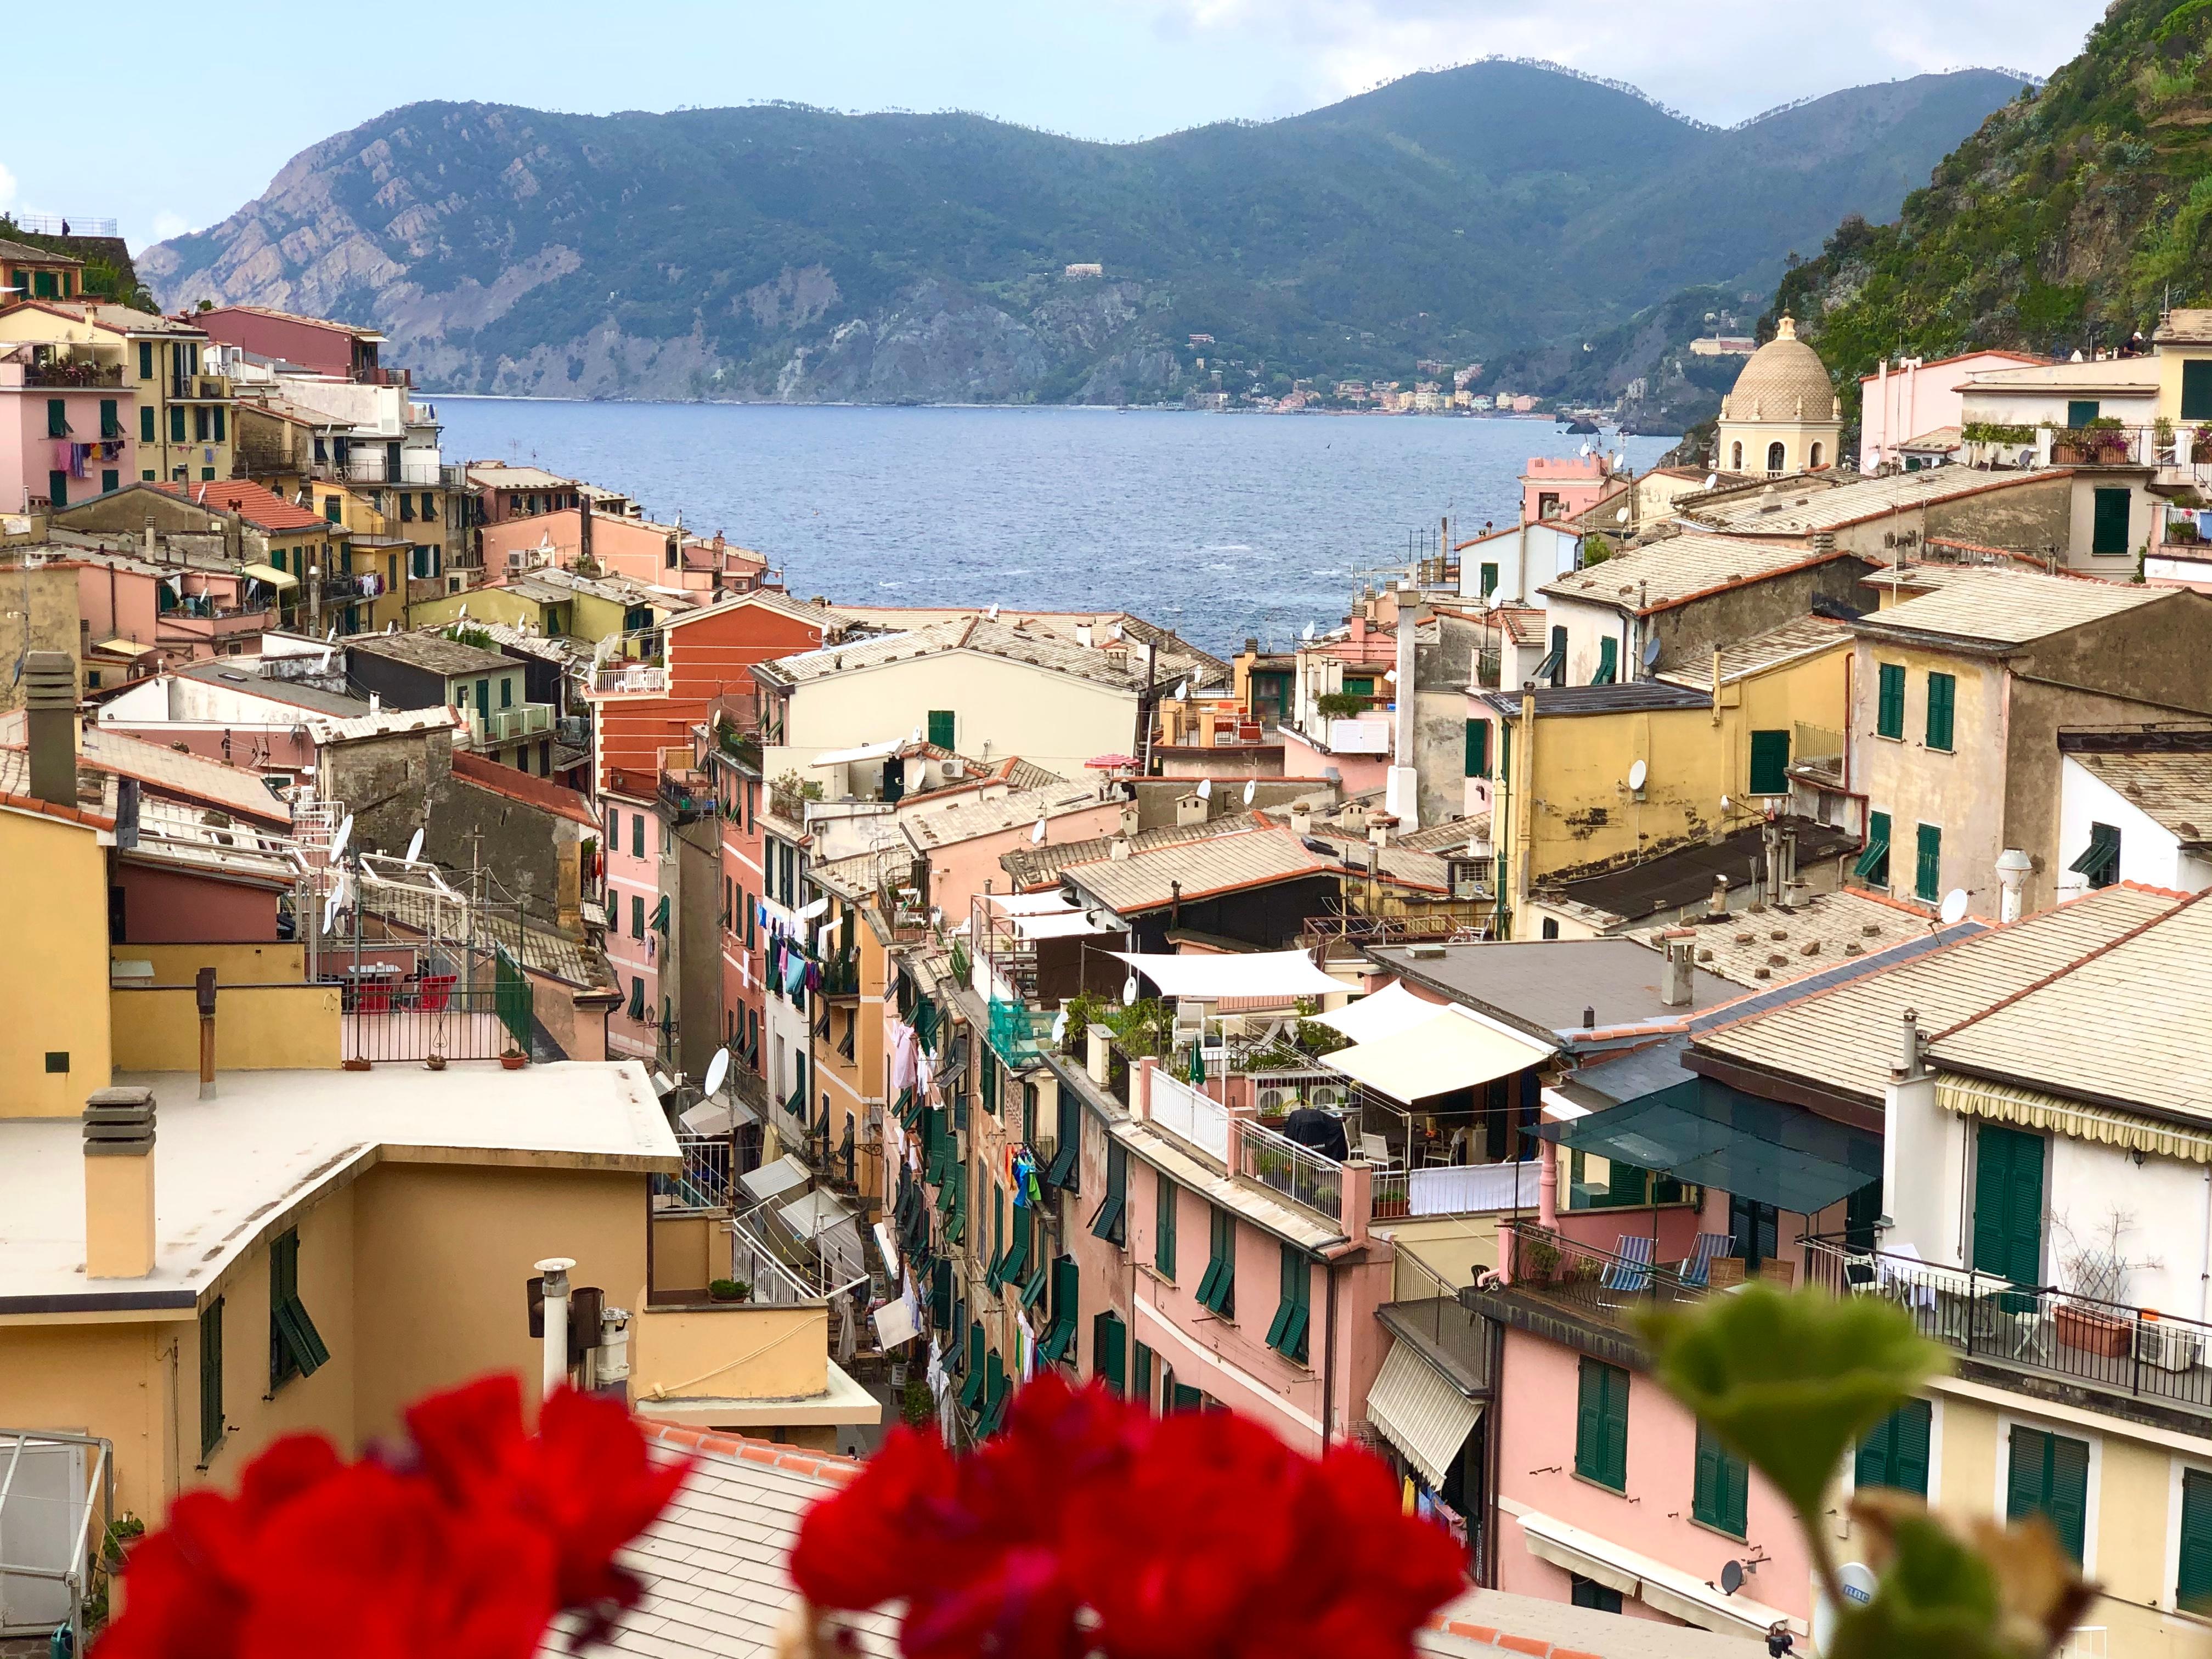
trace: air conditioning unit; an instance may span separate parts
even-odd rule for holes
[[[2201,1333],[2165,1322],[2145,1320],[2136,1325],[2136,1358],[2143,1363],[2175,1373],[2187,1373],[2203,1361],[2203,1341]]]
[[[961,762],[956,759],[946,759],[938,763],[940,775],[948,780],[957,780],[963,776],[963,768]]]
[[[1296,1091],[1278,1088],[1263,1088],[1257,1092],[1257,1110],[1263,1116],[1283,1115],[1297,1100]]]
[[[1323,1084],[1310,1087],[1305,1093],[1306,1103],[1317,1109],[1334,1109],[1344,1105],[1347,1097],[1346,1091],[1340,1085]]]

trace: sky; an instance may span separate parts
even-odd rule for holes
[[[1632,83],[1683,113],[1727,125],[1782,103],[1849,86],[1974,64],[2046,74],[2077,51],[2104,0],[1893,0],[1878,15],[1753,0],[659,0],[616,7],[565,0],[452,0],[410,22],[396,13],[299,6],[291,0],[225,0],[221,28],[177,29],[174,10],[113,0],[92,33],[69,7],[24,6],[10,23],[15,62],[56,67],[9,76],[0,137],[0,210],[115,219],[134,246],[214,223],[259,194],[292,155],[392,107],[423,99],[477,100],[587,112],[720,106],[779,99],[850,111],[965,109],[1091,139],[1127,141],[1226,118],[1267,119],[1318,106],[1403,74],[1496,54],[1538,58]]]

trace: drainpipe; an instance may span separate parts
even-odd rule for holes
[[[215,1068],[216,1036],[216,970],[211,966],[204,966],[198,970],[195,987],[199,1030],[199,1059],[198,1097],[204,1100],[216,1097]]]
[[[1338,1303],[1336,1263],[1333,1261],[1324,1261],[1326,1289],[1325,1338],[1327,1346],[1324,1356],[1322,1448],[1325,1453],[1333,1441],[1334,1403],[1336,1363],[1337,1308]]]
[[[570,1258],[548,1258],[534,1264],[544,1280],[543,1322],[544,1346],[541,1400],[551,1395],[568,1382],[567,1349],[570,1285],[568,1274],[576,1263]]]

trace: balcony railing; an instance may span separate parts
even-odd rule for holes
[[[594,693],[607,695],[642,693],[655,694],[665,692],[669,685],[666,668],[662,664],[628,663],[599,667],[593,672],[591,688]]]
[[[1241,1126],[1239,1173],[1341,1224],[1343,1220],[1342,1164],[1255,1123]]]
[[[413,487],[443,487],[448,469],[442,466],[435,452],[416,453],[403,452],[397,469],[393,468],[386,453],[374,449],[349,454],[343,461],[315,461],[310,467],[311,476],[321,481],[364,484],[392,484]]]
[[[1837,1293],[1881,1297],[1905,1310],[1923,1334],[1972,1358],[2198,1412],[2212,1412],[2212,1324],[2051,1287],[2019,1285],[1996,1273],[1932,1264],[1913,1256],[1852,1248],[1842,1239],[1815,1237],[1804,1241],[1807,1280]]]
[[[690,771],[662,771],[658,782],[658,798],[672,810],[679,823],[693,822],[702,817],[712,815],[716,809],[716,796],[710,780],[704,772]]]
[[[1707,1294],[1707,1285],[1687,1279],[1678,1268],[1586,1244],[1528,1219],[1511,1219],[1500,1225],[1501,1252],[1511,1291],[1563,1308],[1595,1324],[1626,1325],[1634,1316],[1653,1308],[1699,1300]]]
[[[24,373],[24,384],[29,386],[55,388],[98,388],[121,387],[123,381],[121,367],[71,361],[52,361],[27,365]]]
[[[734,1172],[734,1145],[731,1137],[678,1134],[678,1144],[684,1165],[679,1172],[653,1176],[654,1208],[697,1211],[732,1209],[738,1195]]]
[[[541,702],[526,702],[503,708],[483,711],[471,708],[466,711],[471,734],[477,744],[496,744],[551,732],[553,720],[552,705]]]
[[[1151,1080],[1150,1114],[1153,1123],[1225,1164],[1228,1147],[1228,1114],[1223,1104],[1156,1069]],[[1267,1130],[1257,1131],[1287,1146],[1295,1145]],[[1340,1193],[1340,1177],[1328,1184]],[[1334,1215],[1338,1212],[1333,1207],[1323,1212]],[[1332,1162],[1328,1166],[1333,1172],[1339,1168]]]

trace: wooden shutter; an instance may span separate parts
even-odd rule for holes
[[[1718,1525],[1724,1508],[1725,1471],[1723,1466],[1724,1455],[1704,1424],[1698,1423],[1695,1442],[1692,1504],[1693,1517],[1707,1525]]]
[[[1904,730],[1905,672],[1902,665],[1884,663],[1879,665],[1879,691],[1877,720],[1877,735],[1890,738],[1902,738]]]
[[[2042,1510],[2045,1493],[2045,1462],[2046,1435],[2016,1425],[2009,1436],[2006,1519],[2017,1520]]]
[[[2212,1607],[2212,1474],[2191,1468],[2183,1474],[2177,1601],[2185,1610],[2201,1613]]]
[[[955,712],[948,710],[931,710],[927,715],[927,739],[932,745],[949,750],[954,747],[955,728]]]
[[[1787,770],[1790,757],[1791,733],[1785,730],[1754,731],[1750,734],[1749,793],[1755,795],[1778,795],[1789,793]]]
[[[2086,1506],[2089,1452],[2088,1443],[2055,1434],[2045,1436],[2048,1483],[2045,1509],[2062,1540],[2077,1563],[2083,1559],[2086,1532]]]
[[[2093,539],[2091,550],[2094,555],[2124,555],[2129,551],[2131,491],[2125,488],[2100,488],[2094,491]]]
[[[1465,723],[1464,776],[1480,778],[1489,775],[1488,748],[1489,727],[1486,720],[1468,720]]]
[[[2212,420],[2212,359],[2183,362],[2179,417],[2188,421]]]
[[[1092,1351],[1092,1373],[1117,1395],[1127,1393],[1126,1358],[1127,1328],[1122,1321],[1113,1312],[1103,1312],[1095,1317]]]
[[[2045,1144],[2040,1137],[1986,1122],[1978,1127],[1974,1227],[1974,1266],[1977,1270],[2001,1274],[2018,1285],[2039,1284]]]
[[[1954,748],[1954,718],[1955,698],[1955,678],[1953,675],[1931,672],[1928,677],[1928,703],[1924,740],[1929,749],[1949,751]]]
[[[1602,1463],[1603,1429],[1603,1384],[1601,1363],[1585,1357],[1580,1363],[1576,1445],[1576,1472],[1586,1478],[1596,1480]]]
[[[1890,1417],[1891,1443],[1888,1486],[1924,1497],[1928,1495],[1932,1417],[1932,1407],[1927,1401],[1909,1401]]]
[[[219,1445],[224,1435],[222,1319],[224,1301],[218,1297],[199,1315],[199,1354],[201,1456],[203,1465]]]
[[[1175,1183],[1163,1172],[1156,1172],[1156,1219],[1155,1268],[1170,1282],[1174,1282],[1176,1268],[1176,1213],[1177,1189]]]
[[[1595,685],[1611,684],[1616,681],[1618,668],[1618,641],[1609,636],[1600,641],[1600,659],[1598,667],[1590,683]]]
[[[1626,1455],[1628,1428],[1629,1374],[1624,1370],[1608,1365],[1602,1368],[1605,1374],[1604,1437],[1605,1474],[1602,1478],[1617,1490],[1626,1490]]]
[[[1940,826],[1921,823],[1917,826],[1915,896],[1925,901],[1935,901],[1940,895],[1942,831]]]

